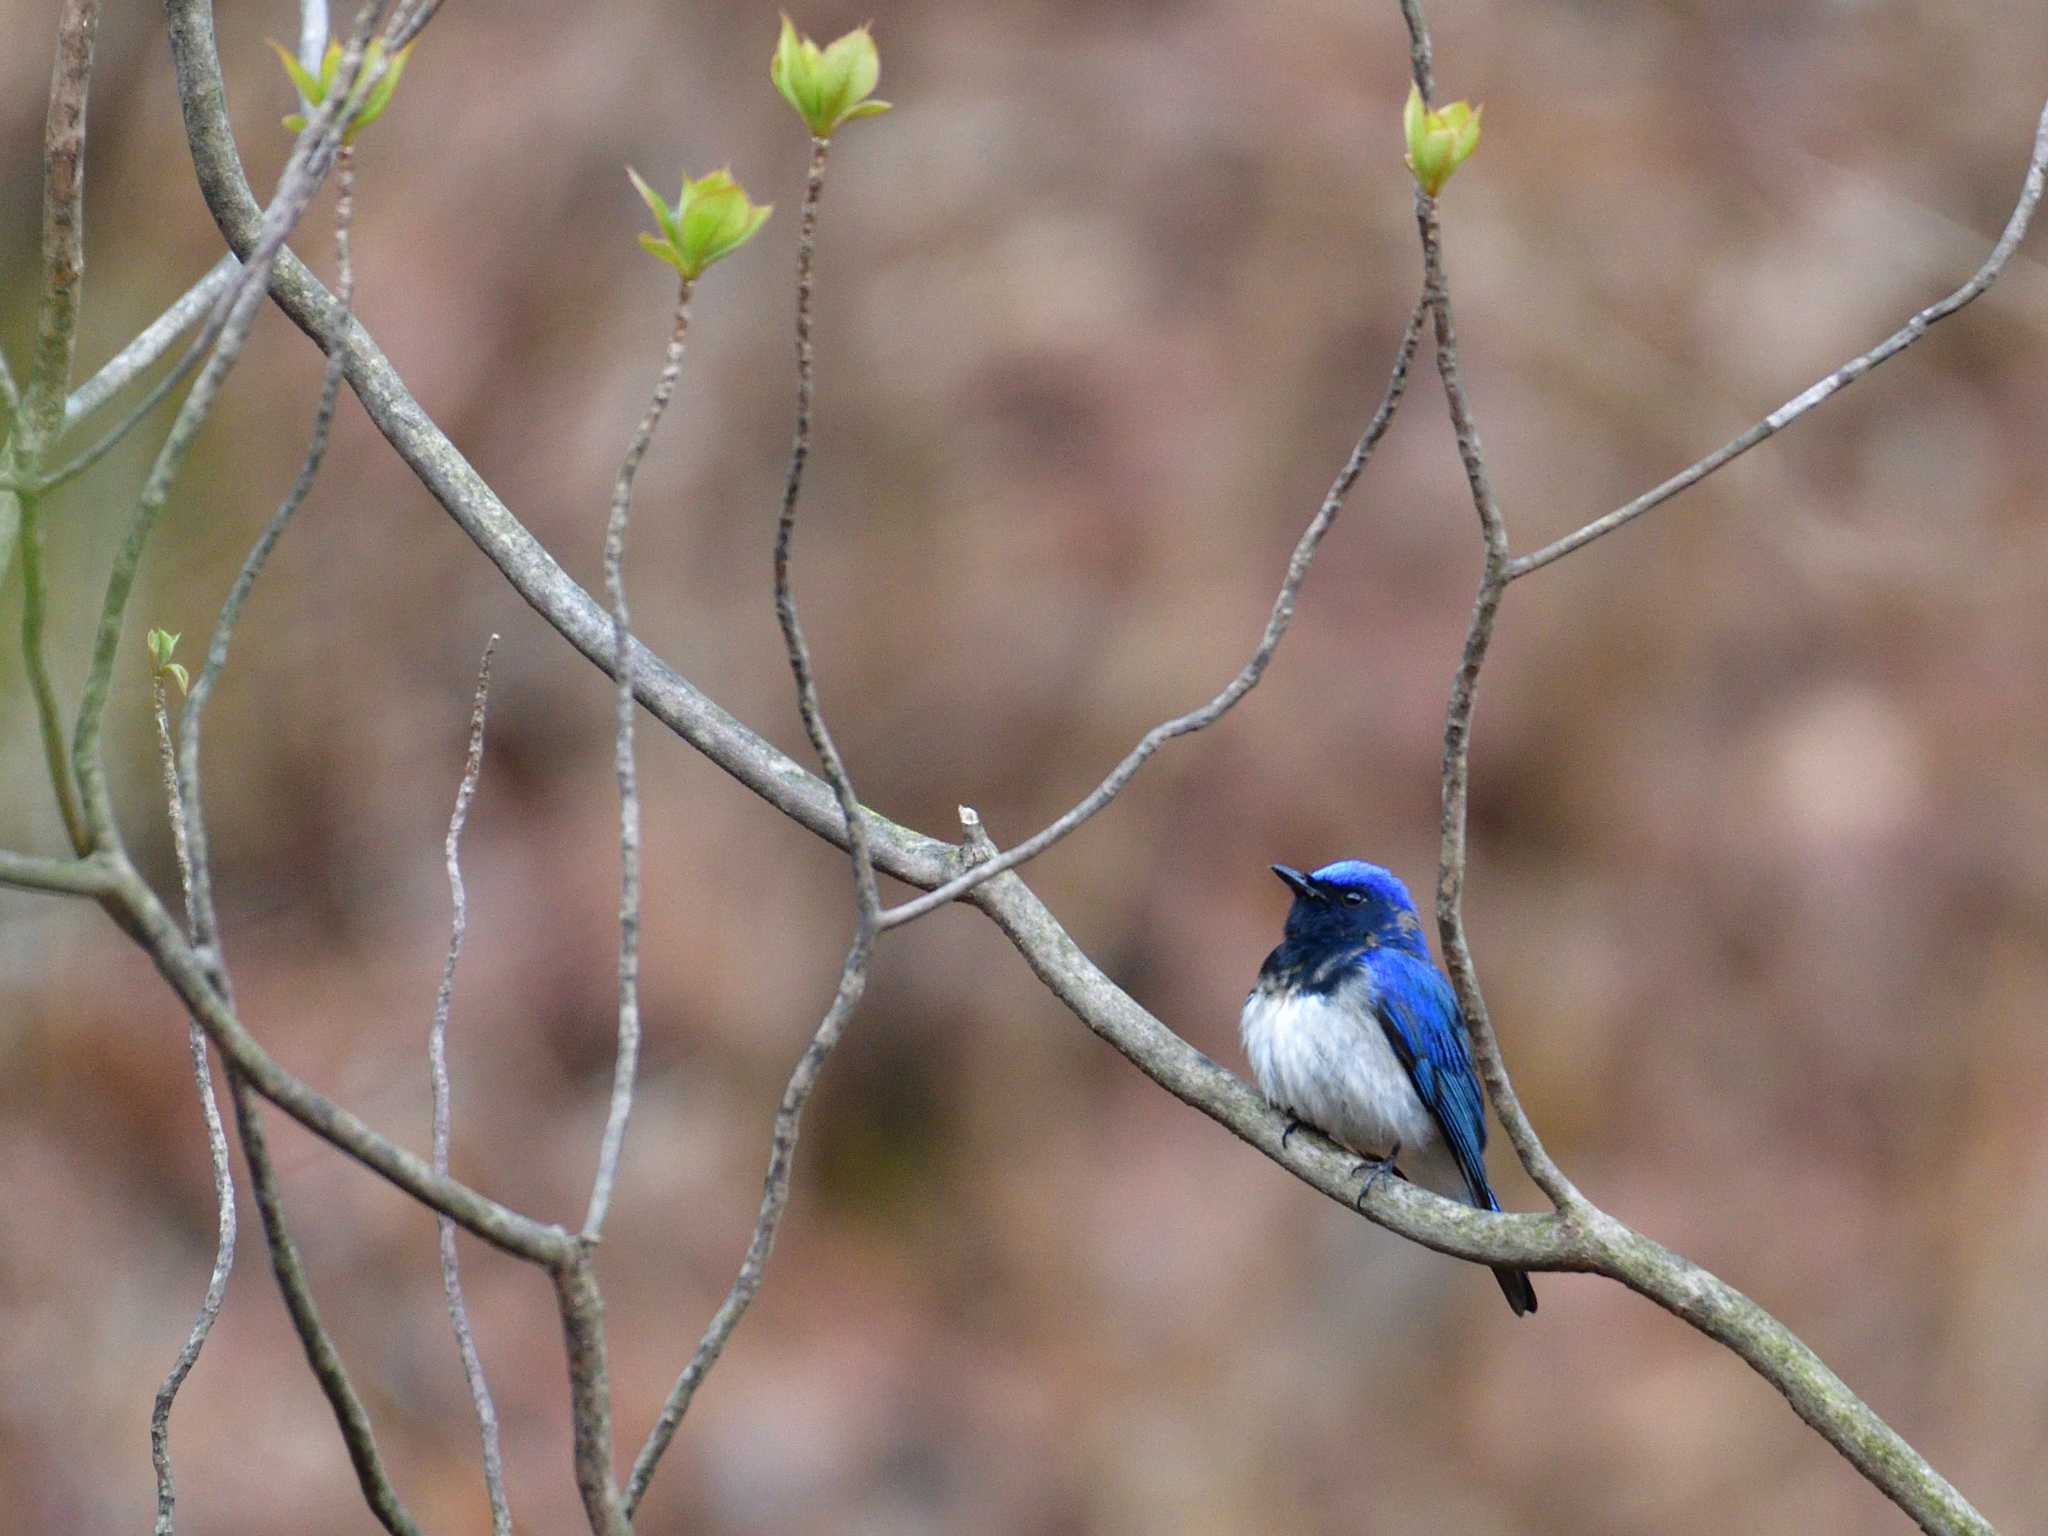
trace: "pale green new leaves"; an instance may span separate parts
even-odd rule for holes
[[[694,181],[685,176],[677,204],[672,207],[630,167],[627,174],[653,214],[662,233],[661,238],[644,233],[638,238],[645,249],[675,267],[685,280],[694,282],[710,265],[748,241],[768,218],[773,206],[755,206],[727,169],[720,169]]]
[[[1407,151],[1404,160],[1424,192],[1434,198],[1475,149],[1480,137],[1482,108],[1474,108],[1461,99],[1435,111],[1425,107],[1419,88],[1412,84],[1404,112],[1404,126]]]
[[[343,143],[353,143],[356,134],[376,120],[390,104],[414,44],[390,55],[387,64],[384,41],[376,38],[367,45],[358,78],[359,101],[343,135]],[[329,42],[318,77],[307,71],[290,51],[272,39],[269,44],[277,53],[309,113],[323,104],[333,86],[344,51],[338,40]],[[304,132],[309,120],[305,113],[295,113],[282,118],[283,126],[294,133]],[[364,81],[371,82],[366,91],[361,88]]]
[[[844,122],[889,111],[891,103],[867,99],[878,83],[880,59],[866,26],[847,33],[822,49],[808,37],[800,38],[790,18],[784,13],[779,41],[770,63],[771,81],[806,123],[815,139],[826,139]]]
[[[189,676],[187,668],[171,659],[182,635],[153,628],[147,634],[153,676],[168,676],[176,681],[183,696],[189,689]]]

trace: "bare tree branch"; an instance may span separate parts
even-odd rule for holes
[[[1720,448],[1635,499],[1542,548],[1509,561],[1504,575],[1509,582],[1546,566],[1630,522],[1695,485],[1922,338],[1932,326],[1970,304],[1996,282],[2024,238],[2048,180],[2048,104],[2043,107],[2019,198],[1991,252],[1970,279],[1942,300],[1918,312],[1881,343],[1853,359],[1791,399]]]
[[[232,271],[227,285],[201,329],[176,362],[113,427],[58,466],[20,481],[19,490],[45,493],[64,484],[88,471],[149,417],[178,388],[207,355],[226,327],[231,301],[226,294],[237,291]]]
[[[774,597],[802,720],[841,810],[855,886],[856,923],[833,999],[787,1082],[775,1119],[762,1202],[739,1272],[667,1400],[636,1461],[623,1498],[628,1518],[634,1513],[690,1402],[757,1294],[785,1211],[802,1114],[864,992],[879,921],[879,898],[873,857],[856,791],[824,717],[791,580],[791,559],[797,507],[809,453],[815,359],[811,332],[817,223],[830,142],[820,136],[813,141],[799,226],[795,332],[798,380],[794,431],[774,550]]]
[[[776,609],[797,691],[800,716],[850,831],[849,846],[861,926],[873,926],[880,905],[871,853],[868,848],[857,795],[823,715],[808,647],[803,634],[790,578],[791,556],[796,510],[808,456],[813,390],[814,355],[811,334],[816,228],[829,150],[829,138],[813,138],[799,231],[796,328],[798,394],[794,435],[774,547],[774,592]]]
[[[1440,855],[1436,910],[1447,970],[1465,1017],[1477,1066],[1505,1130],[1526,1170],[1555,1206],[1568,1210],[1583,1199],[1547,1152],[1521,1104],[1508,1073],[1478,979],[1463,923],[1462,898],[1465,878],[1470,735],[1477,685],[1506,583],[1507,532],[1488,478],[1478,432],[1460,374],[1451,299],[1443,265],[1441,232],[1435,200],[1417,188],[1415,202],[1429,304],[1433,312],[1436,361],[1458,450],[1481,527],[1485,556],[1481,587],[1448,704],[1442,774],[1443,783]]]
[[[229,1075],[239,1131],[277,1282],[310,1366],[334,1414],[367,1504],[392,1536],[417,1536],[417,1527],[405,1510],[383,1467],[365,1409],[318,1314],[305,1269],[285,1222],[281,1195],[261,1127],[261,1107],[249,1080],[231,1067]],[[232,987],[220,950],[209,890],[199,883],[159,671],[153,678],[153,702],[188,924],[209,955],[213,986],[227,1006],[233,1007]],[[258,547],[263,553],[308,491],[322,458],[338,382],[329,368],[311,444],[289,494]],[[337,239],[344,303],[352,282],[347,236],[352,210],[351,154],[345,143],[338,151]],[[373,13],[366,7],[339,77],[343,96],[357,66]],[[225,659],[225,640],[247,586],[240,582],[217,630],[222,655],[204,679],[210,687]],[[168,1536],[171,1509],[168,1461],[159,1461],[159,1528]],[[192,1024],[204,1095],[211,1110],[211,1082],[204,1066],[204,1037],[196,1017]],[[245,568],[251,580],[263,561],[254,554]],[[169,1396],[159,1393],[160,1411],[168,1414]],[[207,1300],[217,1309],[219,1300],[210,1286]],[[204,1329],[195,1324],[194,1339],[203,1341]],[[217,1262],[215,1275],[224,1283],[225,1273]],[[218,1128],[217,1112],[210,1116],[210,1128]],[[191,781],[195,805],[199,780]]]
[[[433,1105],[432,1162],[436,1174],[449,1173],[452,1111],[446,1043],[456,971],[466,932],[466,895],[459,862],[460,840],[481,774],[491,661],[499,636],[492,634],[482,655],[474,693],[466,760],[444,846],[445,863],[451,890],[451,932],[429,1037],[429,1062]],[[481,1363],[461,1286],[455,1224],[444,1214],[437,1217],[440,1263],[445,1297],[463,1371],[479,1423],[484,1476],[494,1536],[509,1536],[511,1521],[505,1486],[497,1415]]]
[[[0,850],[0,886],[47,893],[102,898],[115,889],[116,879],[106,863],[94,855],[66,861]]]
[[[538,1263],[554,1264],[565,1250],[563,1233],[501,1207],[389,1142],[276,1065],[247,1034],[201,964],[201,955],[216,951],[219,937],[213,906],[200,764],[203,712],[223,670],[241,612],[274,547],[307,494],[322,462],[338,387],[339,370],[331,357],[308,449],[293,484],[243,564],[216,623],[205,662],[194,682],[181,725],[180,778],[192,852],[194,923],[198,951],[182,943],[171,928],[168,941],[152,940],[152,956],[231,1061],[266,1096],[310,1129],[497,1247]],[[347,240],[352,164],[341,155],[342,196],[337,203],[337,246],[342,277],[334,314],[339,327],[348,325],[351,276]],[[144,886],[114,882],[131,917],[156,931],[162,914]],[[346,96],[348,60],[344,60],[337,87],[323,106],[337,109]],[[264,223],[247,254],[253,261],[261,257],[270,224]],[[299,142],[302,148],[317,140],[322,121],[317,116]]]
[[[300,1255],[284,1224],[280,1192],[261,1126],[261,1103],[249,1079],[231,1071],[230,1084],[241,1144],[250,1169],[251,1185],[263,1224],[276,1279],[310,1367],[335,1416],[366,1503],[391,1536],[419,1536],[418,1528],[406,1511],[382,1466],[367,1413],[319,1316]]]
[[[641,1032],[638,995],[640,908],[640,808],[633,743],[633,656],[629,612],[623,582],[624,551],[634,479],[679,378],[689,322],[691,283],[686,277],[680,283],[665,360],[648,405],[630,443],[615,482],[604,548],[604,568],[612,615],[615,692],[614,770],[619,792],[621,873],[618,1043],[611,1099],[582,1236],[593,1244],[600,1238],[631,1111]]]
[[[1089,795],[1040,832],[928,892],[882,912],[879,925],[885,930],[912,920],[958,898],[983,881],[1034,858],[1106,807],[1165,742],[1211,726],[1257,685],[1291,623],[1298,597],[1318,548],[1391,421],[1403,394],[1428,303],[1425,295],[1412,311],[1380,404],[1295,547],[1265,629],[1251,657],[1221,692],[1201,707],[1154,726]]]
[[[190,926],[194,941],[202,949],[218,954],[222,944],[212,891],[211,862],[202,781],[202,728],[205,711],[228,660],[232,640],[242,612],[270,556],[312,489],[324,460],[339,392],[340,371],[331,357],[326,362],[307,446],[291,485],[247,554],[217,617],[204,662],[192,686],[180,723],[179,786],[191,850],[189,880]],[[350,236],[353,213],[354,168],[352,148],[343,143],[336,156],[337,197],[335,219],[338,301],[342,315],[349,314],[354,291]]]
[[[1780,1322],[1738,1292],[1591,1205],[1549,1157],[1515,1093],[1481,991],[1462,920],[1470,734],[1477,684],[1510,575],[1506,526],[1490,484],[1478,431],[1461,379],[1436,201],[1418,187],[1415,203],[1427,285],[1434,310],[1438,365],[1449,415],[1482,535],[1485,567],[1447,709],[1437,913],[1446,964],[1469,1028],[1475,1058],[1492,1102],[1526,1169],[1558,1209],[1569,1234],[1587,1234],[1599,1262],[1589,1266],[1649,1297],[1726,1345],[1779,1388],[1798,1414],[1830,1441],[1862,1474],[1930,1532],[1991,1531],[1983,1516]],[[1400,0],[1410,31],[1415,82],[1427,101],[1432,83],[1430,39],[1416,0]]]
[[[155,1536],[172,1536],[175,1490],[168,1443],[168,1420],[177,1395],[203,1347],[220,1310],[235,1257],[237,1235],[236,1210],[225,1132],[215,1094],[204,1032],[195,1022],[188,1026],[193,1069],[205,1121],[218,1221],[216,1256],[201,1303],[185,1343],[156,1395],[151,1414],[151,1452],[157,1491]]]
[[[652,1477],[701,1384],[715,1364],[758,1293],[788,1204],[793,1163],[803,1111],[814,1091],[828,1057],[840,1039],[864,992],[874,936],[864,926],[847,952],[833,1000],[789,1080],[775,1116],[769,1163],[756,1224],[738,1273],[666,1401],[635,1462],[624,1493],[624,1508],[629,1519],[636,1513]]]
[[[151,1416],[151,1451],[157,1494],[155,1536],[171,1536],[174,1529],[175,1487],[168,1443],[168,1421],[178,1393],[197,1360],[221,1308],[235,1258],[237,1231],[236,1210],[226,1136],[215,1094],[205,1034],[196,1021],[188,1022],[189,1048],[207,1136],[218,1222],[216,1255],[202,1300],[187,1338],[156,1395]],[[190,925],[192,893],[191,863],[167,707],[164,672],[152,667],[152,711],[156,730],[162,783]]]
[[[61,710],[47,658],[45,640],[47,597],[44,569],[45,546],[38,498],[31,493],[19,496],[19,551],[23,583],[21,637],[25,668],[35,706],[46,771],[72,849],[84,855],[93,846],[66,750]]]
[[[558,1226],[540,1223],[503,1206],[449,1176],[436,1173],[426,1161],[371,1129],[350,1111],[332,1102],[281,1066],[256,1041],[216,989],[209,960],[192,947],[125,856],[117,853],[86,862],[107,872],[87,893],[99,895],[112,914],[137,934],[139,943],[236,1072],[246,1077],[264,1097],[309,1130],[431,1208],[452,1216],[460,1225],[501,1250],[542,1265],[555,1265],[566,1250],[568,1235]],[[0,876],[9,869],[8,856],[0,859]]]
[[[75,350],[77,317],[83,274],[83,190],[87,105],[100,7],[99,0],[65,0],[60,13],[45,132],[45,165],[42,244],[43,284],[35,347],[16,428],[34,459],[62,426],[63,406]]]
[[[603,1322],[603,1305],[593,1267],[594,1246],[582,1237],[570,1238],[566,1258],[551,1267],[563,1326],[570,1385],[575,1476],[593,1536],[629,1536],[631,1526],[613,1474],[611,1397]]]
[[[11,419],[10,439],[0,464],[11,485],[0,492],[0,575],[19,544],[23,571],[22,647],[53,787],[72,848],[83,855],[90,846],[83,811],[64,761],[61,723],[44,652],[43,544],[35,497],[26,492],[51,441],[62,427],[64,398],[75,353],[77,317],[83,274],[83,185],[87,107],[99,12],[98,0],[66,0],[60,12],[45,129],[42,252],[43,279],[35,344],[25,386],[18,393],[10,371],[5,384]]]
[[[64,425],[69,428],[93,413],[167,353],[179,337],[216,307],[219,298],[233,282],[240,265],[232,255],[224,255],[210,270],[91,377],[72,392],[65,402]]]
[[[366,5],[337,74],[334,89],[315,112],[287,162],[276,197],[264,217],[262,233],[225,301],[229,307],[219,338],[179,412],[145,482],[126,537],[113,562],[72,741],[72,771],[77,780],[86,827],[96,849],[117,848],[119,840],[100,750],[101,727],[124,616],[145,548],[174,483],[226,377],[238,359],[264,295],[269,270],[339,151],[344,117],[363,58],[364,42],[382,4]]]
[[[440,7],[441,0],[416,0],[409,10],[403,3],[394,13],[387,33],[389,50],[395,51],[409,45],[433,19]]]

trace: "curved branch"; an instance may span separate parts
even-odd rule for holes
[[[879,893],[855,787],[824,717],[811,656],[803,631],[791,581],[791,564],[797,505],[808,458],[814,370],[811,331],[816,230],[830,143],[827,137],[814,137],[800,216],[795,331],[797,370],[797,400],[792,443],[773,551],[773,592],[776,612],[797,694],[800,717],[850,833],[848,848],[855,886],[858,920],[863,936],[871,936],[879,909]],[[857,942],[854,949],[864,952],[867,946]]]
[[[1505,578],[1510,582],[1552,563],[1619,528],[1692,487],[1922,338],[1933,325],[1955,313],[1985,293],[1998,279],[2025,236],[2048,181],[2048,104],[2044,104],[2019,197],[1997,242],[1975,273],[1950,295],[1913,315],[1899,330],[1788,401],[1728,443],[1637,498],[1544,547],[1508,561]]]
[[[465,765],[444,844],[444,861],[451,894],[450,937],[430,1028],[428,1048],[432,1114],[432,1159],[435,1172],[446,1176],[450,1165],[452,1095],[446,1044],[456,972],[466,935],[467,903],[459,856],[461,838],[481,775],[491,662],[500,636],[492,634],[484,650],[475,685]],[[510,1536],[512,1525],[505,1486],[498,1418],[477,1348],[462,1288],[454,1223],[444,1214],[437,1216],[439,1258],[445,1299],[462,1369],[478,1421],[485,1486],[491,1514],[493,1536]]]
[[[214,1089],[206,1035],[196,1020],[188,1022],[188,1043],[206,1131],[217,1212],[216,1257],[191,1329],[156,1395],[151,1416],[151,1453],[157,1492],[156,1536],[173,1536],[175,1485],[168,1440],[169,1417],[184,1381],[193,1368],[219,1314],[236,1255],[237,1217],[226,1136]],[[152,667],[152,707],[167,807],[190,923],[192,883],[188,840],[167,708],[165,673]]]
[[[864,993],[873,941],[872,931],[862,924],[845,958],[835,996],[786,1085],[774,1122],[769,1162],[756,1223],[737,1275],[671,1391],[635,1462],[624,1492],[624,1509],[629,1518],[635,1513],[658,1466],[704,1378],[716,1364],[760,1288],[786,1210],[802,1114],[833,1050]]]
[[[72,391],[66,401],[64,423],[68,428],[93,413],[166,354],[184,332],[211,311],[232,282],[240,265],[232,255],[223,255],[210,270],[92,376]]]
[[[188,943],[158,899],[122,854],[80,862],[95,871],[93,890],[120,924],[132,932],[191,1015],[197,1019],[235,1071],[246,1077],[261,1095],[317,1135],[422,1202],[503,1251],[545,1266],[561,1262],[568,1248],[568,1233],[506,1208],[451,1177],[436,1173],[429,1163],[381,1135],[285,1069],[261,1047],[216,990],[208,961]],[[0,876],[7,872],[8,860],[0,856]]]
[[[1264,630],[1250,658],[1222,691],[1203,706],[1154,726],[1088,796],[1038,833],[976,865],[942,885],[881,913],[881,926],[886,930],[955,900],[984,881],[1031,860],[1083,824],[1116,797],[1151,756],[1168,741],[1212,726],[1258,684],[1292,621],[1298,597],[1321,542],[1342,509],[1345,500],[1391,422],[1401,400],[1428,303],[1426,294],[1411,313],[1380,403],[1296,545]]]
[[[796,510],[809,453],[814,361],[811,327],[817,222],[830,141],[814,137],[799,228],[795,334],[798,383],[794,430],[773,555],[773,595],[802,720],[841,811],[855,887],[856,923],[833,999],[788,1080],[775,1117],[762,1201],[740,1270],[671,1391],[635,1462],[622,1501],[630,1519],[695,1395],[758,1293],[787,1205],[802,1114],[864,993],[878,928],[879,903],[874,860],[854,785],[825,720],[791,582],[791,560]]]
[[[636,475],[679,379],[690,318],[691,281],[681,279],[663,366],[616,478],[604,542],[604,571],[611,608],[613,673],[616,689],[614,720],[614,772],[619,794],[621,876],[617,1043],[613,1086],[582,1235],[587,1242],[598,1242],[607,1211],[631,1111],[641,1032],[639,1005],[639,937],[641,917],[641,850],[640,805],[633,739],[633,682],[634,656],[624,578],[625,541]]]
[[[333,1413],[368,1507],[391,1536],[420,1536],[419,1528],[402,1504],[382,1464],[366,1410],[319,1315],[300,1254],[284,1223],[281,1194],[261,1126],[261,1102],[247,1078],[232,1071],[228,1079],[239,1135],[251,1175],[251,1186],[264,1228],[275,1277],[310,1368]]]
[[[1457,446],[1481,529],[1485,553],[1482,579],[1447,707],[1442,767],[1442,796],[1436,912],[1447,972],[1465,1016],[1476,1065],[1504,1129],[1526,1171],[1558,1209],[1583,1205],[1583,1197],[1546,1151],[1512,1084],[1482,991],[1463,921],[1462,900],[1466,868],[1470,737],[1477,686],[1506,584],[1507,532],[1487,474],[1482,447],[1460,372],[1451,300],[1442,261],[1441,234],[1435,201],[1417,188],[1415,206],[1425,268],[1425,288],[1434,319],[1436,361]]]
[[[55,859],[0,850],[0,886],[47,893],[103,898],[115,888],[116,878],[109,864],[100,857],[91,855],[75,859]]]
[[[1549,1157],[1515,1094],[1481,993],[1462,919],[1470,733],[1477,683],[1511,571],[1504,518],[1493,493],[1471,407],[1462,384],[1435,200],[1418,188],[1415,203],[1426,282],[1435,309],[1437,358],[1446,404],[1484,542],[1484,571],[1447,709],[1437,916],[1449,972],[1466,1016],[1474,1052],[1494,1106],[1525,1167],[1567,1221],[1592,1233],[1598,1271],[1635,1289],[1730,1348],[1780,1390],[1798,1414],[1834,1445],[1866,1478],[1930,1532],[1991,1531],[1983,1516],[1916,1451],[1845,1385],[1797,1336],[1741,1293],[1592,1206]],[[1431,87],[1431,47],[1418,0],[1400,0],[1410,32],[1414,82],[1427,100]]]

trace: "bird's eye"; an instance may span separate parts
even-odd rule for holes
[[[1351,891],[1344,894],[1342,898],[1345,905],[1353,907],[1361,905],[1365,899],[1363,892]]]

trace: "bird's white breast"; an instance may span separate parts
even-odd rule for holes
[[[1399,1144],[1404,1168],[1433,1163],[1441,1133],[1371,1010],[1370,983],[1361,977],[1345,981],[1332,993],[1315,995],[1256,988],[1240,1016],[1242,1040],[1260,1088],[1274,1104],[1364,1155],[1383,1155]]]

